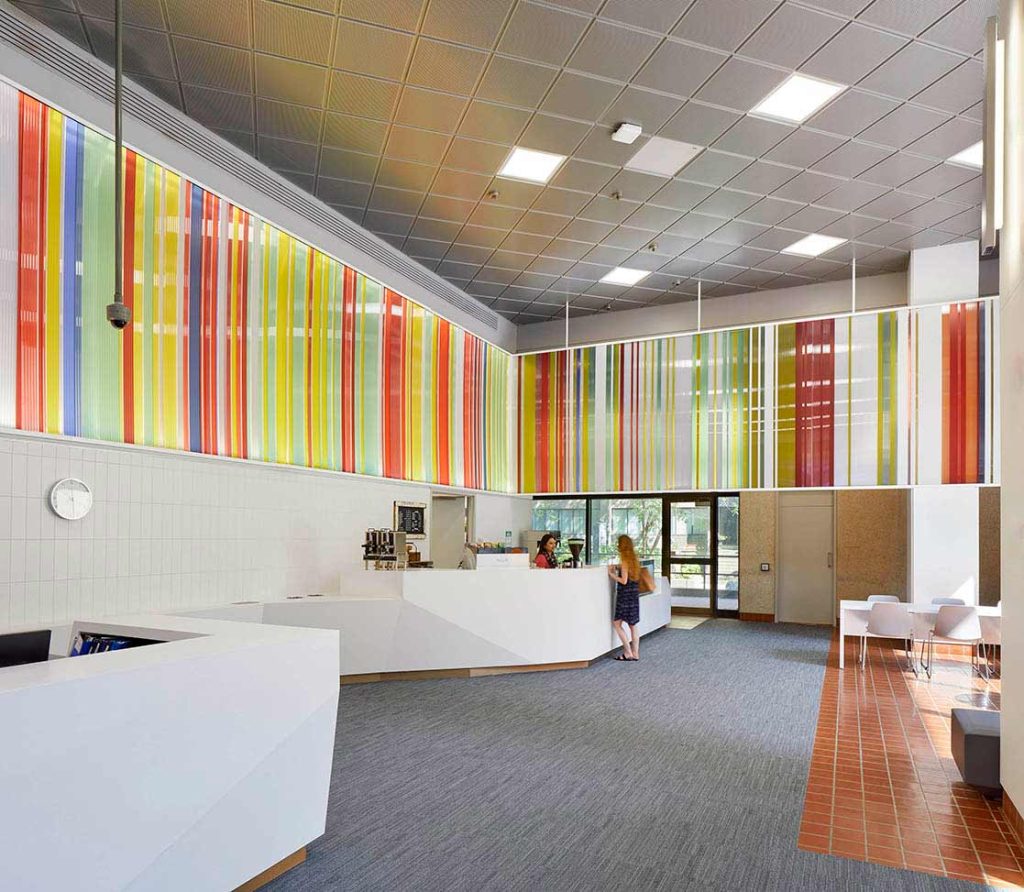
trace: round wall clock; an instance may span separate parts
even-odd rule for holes
[[[50,492],[50,504],[54,512],[60,517],[67,520],[79,520],[86,516],[92,507],[93,497],[91,490],[84,482],[75,478],[65,478],[54,484]]]

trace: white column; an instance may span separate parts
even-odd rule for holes
[[[965,241],[947,245],[911,250],[907,281],[909,306],[933,303],[959,301],[979,297],[979,241]]]
[[[1019,811],[1024,809],[1024,460],[1024,354],[1024,240],[1021,227],[1024,210],[1024,0],[1001,0],[999,14],[999,35],[1005,42],[1003,225],[1000,235],[1001,368],[1001,448],[1003,459],[1001,471],[1001,545],[1003,674],[1001,778],[1005,793]]]

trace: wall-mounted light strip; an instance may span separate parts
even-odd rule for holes
[[[1005,112],[1004,99],[1005,41],[999,39],[998,18],[993,16],[988,19],[986,26],[985,55],[985,80],[983,168],[984,193],[982,211],[982,229],[981,250],[983,254],[996,250],[998,246],[998,233],[1003,223],[1003,175],[1004,169],[1003,148]]]

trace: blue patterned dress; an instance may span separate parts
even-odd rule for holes
[[[639,621],[639,595],[638,580],[629,579],[625,584],[617,583],[614,619],[623,621],[630,625],[637,625]]]

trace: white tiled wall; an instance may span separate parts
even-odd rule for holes
[[[196,456],[0,432],[0,628],[45,625],[83,617],[130,611],[155,611],[221,604],[244,599],[338,591],[339,573],[360,566],[360,545],[366,527],[391,527],[394,499],[430,502],[429,487]],[[80,478],[93,489],[94,509],[80,522],[60,520],[48,507],[49,487],[68,476]]]

